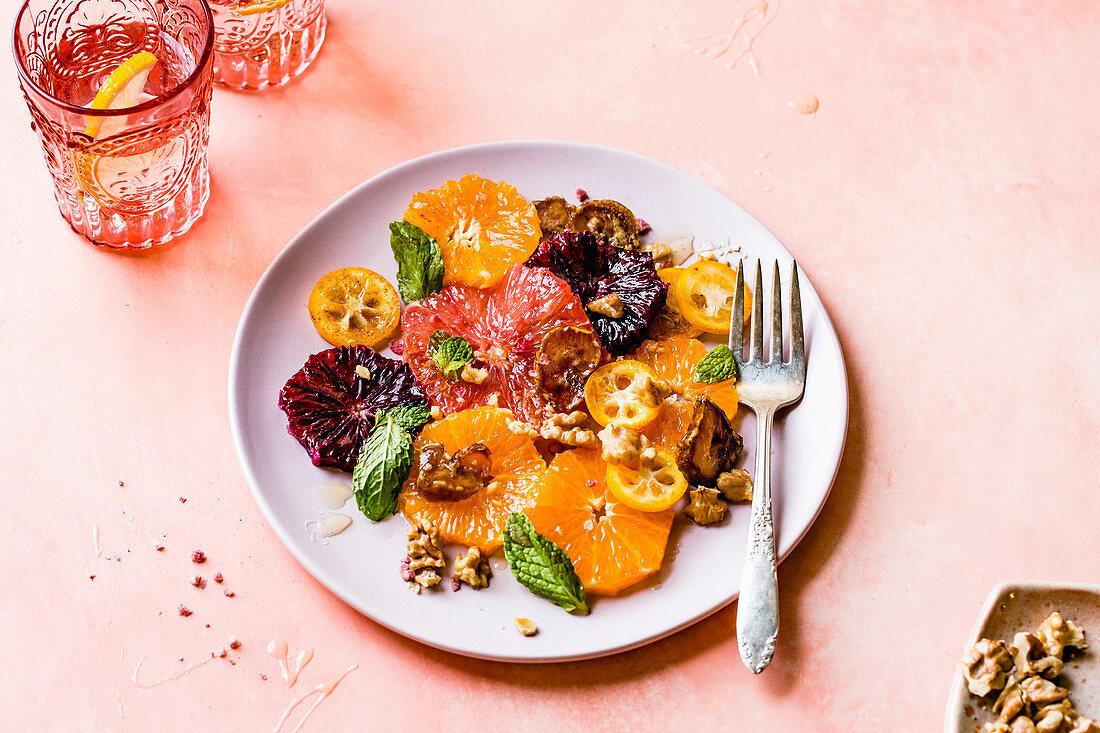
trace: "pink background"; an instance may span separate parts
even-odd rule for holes
[[[148,257],[121,257],[86,245],[61,221],[7,52],[0,54],[0,259],[6,271],[0,287],[0,482],[6,489],[0,646],[6,658],[0,713],[5,728],[72,730],[271,729],[290,698],[262,647],[277,634],[317,652],[294,693],[360,664],[307,724],[306,730],[375,728],[592,729],[936,730],[940,725],[953,669],[982,600],[995,582],[1007,579],[1096,580],[1100,519],[1092,508],[1100,414],[1099,290],[1100,96],[1095,92],[1100,5],[1090,2],[784,2],[755,45],[763,73],[698,56],[683,38],[732,16],[727,2],[688,2],[670,28],[662,30],[679,3],[392,3],[331,0],[329,37],[312,70],[285,89],[254,95],[216,90],[213,107],[212,198],[205,217],[179,245]],[[832,314],[847,356],[852,396],[848,446],[832,496],[813,530],[780,569],[782,632],[774,664],[756,678],[737,659],[733,606],[665,641],[619,656],[587,663],[523,667],[474,661],[430,650],[386,631],[342,604],[302,571],[264,523],[246,488],[231,444],[226,405],[227,364],[237,318],[255,281],[286,241],[340,194],[390,165],[442,148],[491,140],[543,138],[595,142],[648,154],[693,174],[734,198],[771,228],[806,267]],[[244,641],[234,665],[218,661],[171,685],[140,691],[129,680],[138,658],[148,653],[147,676],[158,677],[225,644],[231,634]],[[194,547],[210,556],[202,574],[223,573],[236,598],[188,586]],[[794,113],[786,102],[806,90],[822,100],[815,118]],[[104,556],[93,554],[92,525],[99,526]]]

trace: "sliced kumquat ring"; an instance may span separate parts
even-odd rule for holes
[[[630,428],[639,428],[649,424],[658,416],[663,396],[657,390],[658,377],[655,371],[646,364],[633,360],[621,360],[604,365],[591,374],[585,385],[585,402],[591,415],[600,425],[605,426],[613,422]]]
[[[318,332],[326,341],[335,346],[363,345],[373,347],[384,341],[396,331],[401,314],[399,297],[396,290],[383,276],[369,269],[358,267],[345,267],[324,275],[315,286],[308,300],[308,310]]]
[[[631,468],[621,464],[608,464],[606,478],[608,489],[624,504],[640,511],[658,512],[670,509],[688,490],[687,480],[678,467],[673,452],[661,447],[652,447],[644,453],[638,468]],[[652,458],[646,455],[651,450]]]
[[[671,286],[672,294],[683,317],[690,323],[708,333],[728,335],[736,285],[736,272],[727,265],[709,260],[700,260],[687,267],[684,272]],[[752,301],[751,293],[746,283],[744,290],[744,318],[747,323]]]

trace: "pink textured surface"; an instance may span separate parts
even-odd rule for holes
[[[700,57],[682,40],[690,21],[720,17],[724,3],[688,2],[673,28],[660,30],[673,11],[632,3],[496,4],[480,10],[449,2],[363,3],[331,2],[329,36],[313,68],[288,87],[256,96],[216,90],[213,106],[212,195],[207,215],[177,247],[140,259],[97,251],[73,235],[59,216],[7,53],[0,55],[0,126],[7,163],[0,172],[0,259],[7,271],[0,291],[1,483],[6,489],[0,645],[12,666],[0,690],[4,728],[74,730],[261,729],[274,726],[289,697],[262,647],[276,634],[317,651],[296,692],[360,664],[312,718],[305,730],[463,726],[476,713],[484,730],[757,727],[770,730],[933,730],[940,725],[954,664],[989,587],[1010,577],[1094,581],[1100,521],[1091,509],[1100,414],[1099,345],[1091,330],[1100,306],[1096,242],[1100,101],[1093,84],[1100,5],[1059,1],[1012,10],[1001,3],[785,3],[756,44],[763,74]],[[376,172],[416,155],[459,144],[518,138],[572,139],[632,149],[680,167],[724,191],[770,226],[811,274],[834,318],[848,359],[852,404],[848,449],[832,496],[815,527],[780,570],[783,629],[774,664],[754,679],[736,658],[732,606],[679,635],[638,651],[590,663],[519,668],[452,657],[402,639],[350,611],[303,572],[264,524],[238,470],[227,423],[226,372],[234,326],[254,282],[287,240],[337,196]],[[219,660],[168,686],[139,691],[129,677],[144,653],[151,678],[202,657],[235,634],[243,641],[235,667]],[[222,573],[235,598],[188,585],[195,547],[209,555],[202,574]],[[1059,523],[1069,507],[1076,539],[1020,550],[1019,539]],[[795,114],[786,101],[805,90],[822,100],[816,118]],[[93,555],[92,524],[98,525],[105,557]]]

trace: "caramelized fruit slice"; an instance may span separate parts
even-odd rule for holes
[[[399,296],[393,286],[377,272],[362,267],[345,267],[324,275],[315,286],[308,299],[308,310],[318,333],[333,346],[364,345],[374,347],[391,336],[398,327],[401,312]]]

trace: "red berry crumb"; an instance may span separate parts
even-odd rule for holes
[[[178,607],[178,612],[180,616],[187,617],[192,615],[193,611],[181,604]]]
[[[118,483],[119,487],[124,487],[125,483],[121,480],[119,480]]]
[[[204,563],[207,559],[203,551],[199,550],[194,550],[192,554],[191,559],[193,563],[200,564]]]
[[[240,648],[241,644],[240,640],[235,636],[231,636],[229,642],[229,647],[234,650]]]
[[[452,577],[451,579],[451,587],[452,591],[457,591],[460,589],[461,585],[460,581],[456,578]]]
[[[186,503],[187,501],[187,499],[185,497],[181,496],[179,496],[179,501],[182,503]]]
[[[198,588],[203,589],[206,587],[206,580],[200,576],[195,575],[191,580],[190,584]]]
[[[268,678],[266,674],[261,674],[260,676],[263,681],[267,681],[268,679]]]
[[[390,350],[397,356],[403,356],[404,352],[404,339],[400,337],[391,341],[389,345]]]
[[[577,188],[575,193],[576,197],[580,203],[586,202],[589,198],[589,196],[585,190],[581,188]]]
[[[219,571],[214,577],[214,581],[219,584],[221,584],[224,580],[223,576]]]
[[[227,589],[224,594],[227,597],[231,598],[235,596],[235,593],[232,591]]]
[[[586,482],[586,486],[589,488],[595,488],[598,484],[597,480],[591,479]]]
[[[89,576],[90,581],[91,579],[93,582],[96,576],[93,574]]]
[[[403,581],[410,582],[414,579],[414,572],[410,568],[410,557],[405,557],[400,564],[400,574]]]
[[[156,551],[161,552],[165,549],[163,545],[158,544],[154,547]]]
[[[645,220],[641,218],[637,218],[637,222],[639,229],[639,234],[647,232],[652,228]]]

